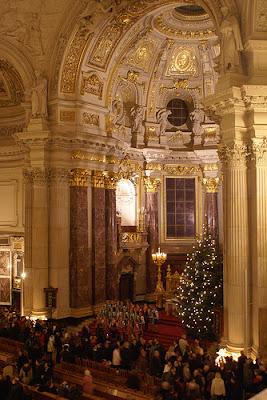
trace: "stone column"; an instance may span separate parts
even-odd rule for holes
[[[218,187],[220,180],[219,178],[211,177],[207,177],[202,179],[206,189],[206,215],[207,229],[207,233],[213,237],[214,238],[218,238],[219,233],[218,218]]]
[[[238,352],[242,349],[246,348],[250,342],[248,323],[248,316],[247,309],[248,295],[247,278],[249,274],[249,263],[250,259],[249,248],[248,205],[247,168],[246,159],[247,149],[245,145],[239,145],[235,144],[231,146],[221,146],[219,150],[219,155],[223,164],[225,200],[225,224],[224,228],[225,232],[224,271],[224,307],[228,320],[228,338],[227,349],[231,352]]]
[[[146,293],[151,294],[155,292],[156,285],[157,281],[157,266],[153,262],[152,257],[152,253],[155,253],[157,251],[159,243],[158,222],[158,188],[159,180],[155,178],[147,177],[143,179],[144,181],[146,192],[146,202],[147,220],[147,224],[148,242],[149,246],[147,250],[147,260],[146,283]]]
[[[106,231],[105,229],[106,237],[106,298],[112,300],[117,300],[119,295],[118,284],[117,257],[117,228],[116,205],[116,180],[114,175],[110,174],[105,177],[105,219]]]
[[[92,185],[92,278],[93,300],[95,305],[105,302],[106,298],[106,249],[105,242],[106,238],[105,221],[105,193],[104,174],[100,171],[93,171],[91,183]]]
[[[251,320],[252,330],[252,355],[256,357],[259,353],[262,358],[267,358],[267,344],[266,340],[267,318],[267,226],[267,139],[255,139],[252,140],[250,148],[249,178],[250,202],[250,238],[252,250],[251,256],[252,264],[252,316]]]
[[[50,170],[49,211],[49,286],[51,286],[58,289],[57,296],[57,308],[53,312],[53,318],[64,318],[70,316],[70,301],[69,266],[70,230],[70,199],[69,176],[69,172],[64,169],[54,168]]]
[[[71,173],[70,200],[70,275],[70,306],[72,309],[72,315],[76,317],[88,314],[88,309],[90,309],[90,302],[89,283],[90,271],[88,237],[88,183],[87,185],[88,176],[86,170],[80,169],[73,169]]]
[[[23,171],[26,179],[25,202],[25,233],[26,237],[25,248],[25,269],[26,275],[24,287],[24,310],[26,315],[30,314],[34,316],[47,315],[47,310],[45,307],[45,297],[44,290],[48,285],[48,173],[47,169],[36,168]]]

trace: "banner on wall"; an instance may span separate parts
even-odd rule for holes
[[[10,249],[1,248],[0,251],[0,305],[11,305],[12,300],[11,291],[11,281],[12,283],[11,276],[11,253]]]

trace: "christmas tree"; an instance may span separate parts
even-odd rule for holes
[[[176,310],[179,317],[188,332],[197,335],[206,336],[212,332],[213,318],[213,312],[214,308],[222,308],[222,282],[223,278],[222,265],[222,253],[218,248],[217,242],[205,231],[204,235],[197,242],[196,246],[194,246],[191,254],[187,254],[187,259],[185,269],[181,277],[180,285],[175,292],[176,298]]]

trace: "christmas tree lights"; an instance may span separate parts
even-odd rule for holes
[[[188,332],[197,335],[205,336],[212,331],[213,319],[213,308],[222,308],[222,287],[223,283],[222,260],[222,254],[219,250],[216,242],[205,230],[203,235],[197,242],[196,246],[193,246],[192,253],[188,254],[184,272],[181,276],[179,287],[175,290],[176,306],[176,311],[178,315]]]

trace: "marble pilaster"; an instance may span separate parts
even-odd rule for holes
[[[63,169],[53,168],[50,172],[49,208],[49,286],[51,286],[58,289],[57,296],[57,308],[53,312],[53,318],[64,318],[70,316],[69,301],[70,296],[69,273],[69,263],[70,223],[70,208],[69,173]],[[63,242],[65,246],[61,246]]]
[[[25,229],[26,233],[25,252],[25,268],[26,276],[24,286],[24,311],[26,315],[31,314],[35,316],[46,314],[44,288],[48,287],[48,170],[41,168],[35,168],[23,171],[26,181],[25,200],[26,208]]]
[[[209,178],[204,178],[203,181],[206,188],[206,212],[207,232],[208,234],[215,238],[218,238],[219,231],[218,218],[218,186],[220,181],[219,178],[215,178],[211,177]]]
[[[159,244],[158,221],[158,180],[153,178],[145,178],[146,196],[147,225],[147,230],[148,236],[147,238],[149,246],[147,250],[147,265],[146,282],[147,286],[146,293],[151,294],[155,292],[156,285],[157,281],[157,267],[154,263],[152,259],[152,254],[156,252]]]
[[[76,309],[84,308],[90,306],[89,281],[90,272],[89,269],[89,259],[88,236],[88,197],[87,176],[85,170],[73,170],[70,190],[70,255],[69,259],[70,271],[70,307]]]
[[[106,299],[106,247],[105,242],[106,238],[105,221],[105,191],[104,176],[102,172],[98,171],[94,171],[92,174],[92,241],[92,278],[93,300],[94,304],[103,303]]]
[[[117,228],[116,205],[116,191],[115,182],[110,179],[111,178],[107,176],[105,184],[105,200],[106,238],[106,298],[112,300],[118,299],[118,281],[117,258]]]

